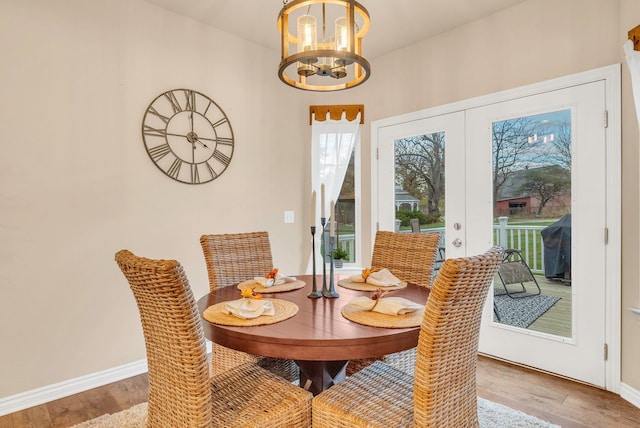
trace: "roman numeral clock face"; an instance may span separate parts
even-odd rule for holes
[[[234,148],[234,140],[232,128],[223,110],[210,98],[199,92],[187,89],[174,89],[159,95],[149,106],[143,118],[142,135],[147,152],[153,162],[164,174],[177,181],[189,184],[200,184],[213,181],[223,173],[231,162]]]

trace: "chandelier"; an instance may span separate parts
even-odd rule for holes
[[[299,89],[314,91],[332,91],[352,88],[363,83],[370,77],[370,64],[362,55],[362,38],[368,31],[370,22],[368,11],[360,4],[354,0],[284,0],[284,5],[278,16],[278,26],[281,36],[281,60],[278,71],[279,78],[286,84]]]

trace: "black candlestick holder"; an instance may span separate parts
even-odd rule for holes
[[[313,269],[312,290],[307,297],[310,298],[319,298],[323,296],[322,292],[317,290],[316,277],[316,262],[315,241],[315,237],[316,227],[311,225],[312,245],[312,256],[313,260],[312,263]]]
[[[326,257],[324,253],[326,249],[324,244],[325,242],[325,233],[326,217],[321,217],[322,235],[321,244],[322,251],[323,279],[322,290],[321,294],[324,295],[329,292],[328,291],[326,277]]]
[[[326,298],[339,298],[339,293],[335,292],[334,285],[334,270],[333,249],[333,243],[334,237],[330,236],[329,241],[330,266],[330,282],[329,289],[323,289],[323,296]]]

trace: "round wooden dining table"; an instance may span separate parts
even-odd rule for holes
[[[249,327],[214,324],[203,318],[204,335],[216,344],[255,355],[294,360],[300,368],[300,385],[315,395],[344,379],[348,360],[353,359],[371,358],[406,350],[417,346],[419,327],[403,328],[386,328],[363,325],[350,321],[342,316],[341,309],[354,297],[371,294],[365,291],[356,291],[338,286],[338,281],[348,275],[335,275],[335,291],[339,294],[339,298],[310,298],[313,275],[296,276],[307,284],[298,290],[276,293],[260,293],[266,298],[282,299],[295,303],[299,310],[293,317],[273,324]],[[241,295],[235,286],[221,288],[198,299],[198,308],[201,317],[206,308],[220,302],[238,299]],[[394,291],[392,295],[405,298],[424,305],[430,291],[426,288],[409,284],[406,288]],[[316,277],[318,290],[322,290],[322,275]]]

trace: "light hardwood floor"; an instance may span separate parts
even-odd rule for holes
[[[477,388],[480,397],[514,408],[567,428],[602,427],[636,428],[640,426],[640,410],[615,394],[589,386],[481,356],[478,361]],[[52,428],[65,427],[94,418],[106,413],[113,413],[130,407],[147,399],[148,377],[144,374],[138,376],[18,412],[0,417],[0,428]]]

